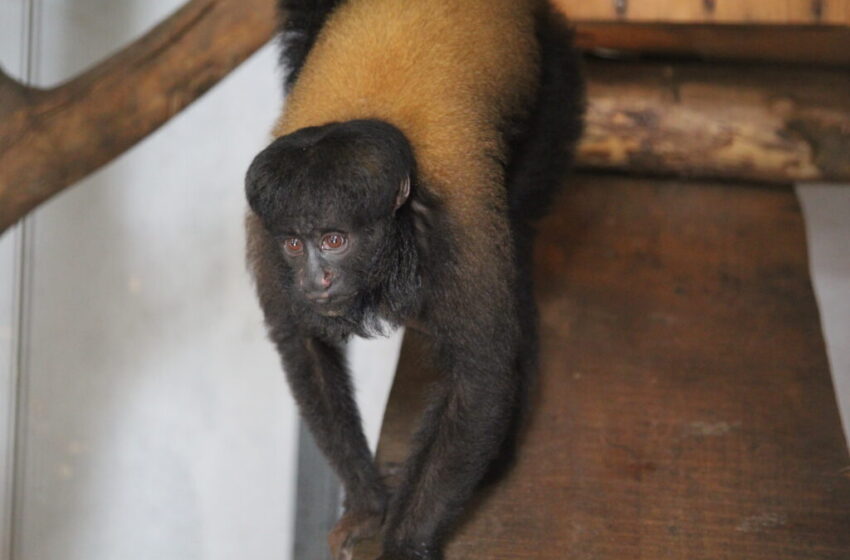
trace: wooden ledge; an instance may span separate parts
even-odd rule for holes
[[[447,549],[448,560],[537,559],[710,559],[785,560],[850,558],[850,462],[839,419],[809,276],[803,223],[792,189],[580,176],[570,184],[553,215],[543,223],[537,250],[536,284],[541,314],[542,369],[538,402],[516,466],[502,482],[477,501]],[[424,395],[421,385],[428,377],[415,337],[408,337],[388,406],[378,453],[380,463],[401,460]],[[356,559],[373,560],[377,545],[368,542],[357,551]]]

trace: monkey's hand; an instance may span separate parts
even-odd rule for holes
[[[330,547],[333,560],[351,560],[354,546],[358,541],[375,536],[380,530],[384,517],[383,513],[374,512],[350,511],[343,515],[328,535],[328,543]]]

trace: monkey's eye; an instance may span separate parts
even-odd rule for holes
[[[342,233],[330,233],[323,236],[321,243],[321,249],[324,251],[337,251],[343,249],[347,243],[347,238]]]
[[[301,240],[292,236],[291,238],[287,238],[283,241],[283,245],[286,252],[291,255],[300,255],[303,251],[303,244]]]

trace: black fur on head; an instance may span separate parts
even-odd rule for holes
[[[381,332],[382,320],[396,325],[410,316],[418,305],[419,283],[419,258],[413,214],[405,186],[415,187],[415,163],[409,142],[398,129],[382,121],[359,120],[302,129],[277,139],[254,159],[246,175],[246,193],[250,207],[273,238],[283,240],[293,235],[309,236],[312,231],[338,231],[352,234],[351,251],[333,263],[335,273],[346,286],[346,296],[336,305],[319,305],[306,299],[299,286],[298,275],[303,265],[297,258],[281,258],[282,275],[294,319],[310,330],[337,339],[353,334],[365,336]]]
[[[400,185],[414,174],[414,158],[408,141],[398,129],[387,123],[375,120],[357,120],[301,129],[291,134],[280,137],[254,158],[246,177],[246,193],[250,207],[257,214],[272,233],[295,229],[305,223],[336,221],[351,228],[360,228],[392,213]]]

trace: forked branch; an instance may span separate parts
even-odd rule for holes
[[[209,89],[269,39],[275,27],[274,1],[268,0],[192,0],[186,5],[133,44],[71,81],[48,90],[24,87],[0,71],[0,233],[45,200],[119,155],[162,124]]]
[[[580,168],[656,174],[778,182],[807,180],[850,181],[850,75],[845,70],[757,65],[630,63],[595,62],[588,64],[588,94],[587,132],[578,152],[577,163]],[[72,81],[49,90],[25,88],[0,71],[0,233],[40,203],[122,153],[197,98],[270,38],[275,26],[274,2],[270,0],[193,0],[134,44]]]

